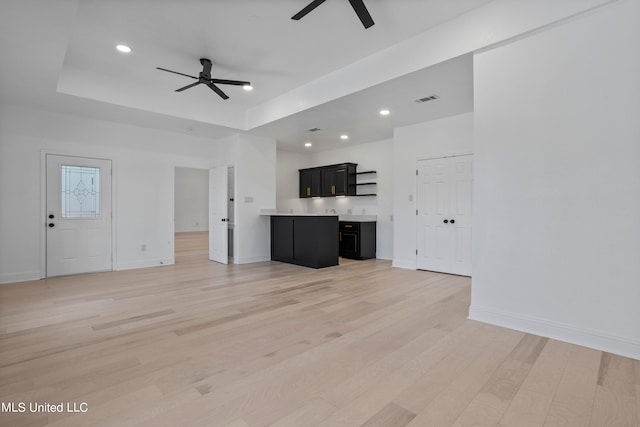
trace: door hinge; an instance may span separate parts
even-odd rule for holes
[[[416,249],[416,255],[418,255],[418,249]]]
[[[418,169],[416,169],[416,176],[420,175],[419,174]]]
[[[420,214],[418,213],[418,209],[416,209],[416,215]]]

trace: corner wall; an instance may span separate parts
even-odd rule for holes
[[[470,318],[554,338],[640,359],[640,142],[640,60],[640,1],[623,0],[517,41],[474,55],[475,114],[475,174],[473,232],[473,260],[474,264]]]
[[[264,261],[270,260],[270,225],[268,216],[259,216],[262,209],[273,210],[276,206],[276,139],[264,138],[242,133],[230,138],[233,144],[230,148],[229,165],[235,166],[235,215],[234,238],[234,263],[240,264]]]

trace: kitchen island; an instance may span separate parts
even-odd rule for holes
[[[314,268],[322,268],[338,265],[339,245],[338,215],[306,214],[288,214],[270,213],[271,239],[271,260],[289,263]]]

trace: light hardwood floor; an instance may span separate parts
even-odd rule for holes
[[[60,278],[0,286],[0,399],[4,404],[26,402],[27,413],[0,413],[1,426],[263,426],[294,427],[317,426],[542,426],[637,426],[640,418],[640,362],[623,357],[467,320],[470,292],[469,278],[392,268],[388,260],[342,261],[340,266],[317,270],[275,262],[225,266],[207,261],[205,244],[194,234],[179,235],[176,265],[163,267]],[[86,413],[29,413],[28,402],[87,404]]]

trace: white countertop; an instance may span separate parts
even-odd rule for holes
[[[286,213],[268,212],[267,212],[260,213],[260,216],[299,216],[320,217],[337,217],[340,215],[334,214],[319,214],[297,213]]]
[[[339,220],[342,221],[363,222],[374,222],[378,219],[376,215],[339,215]]]
[[[341,215],[330,213],[281,213],[269,211],[259,213],[262,216],[292,216],[325,217],[338,217],[339,221],[366,222],[377,221],[377,215]]]

